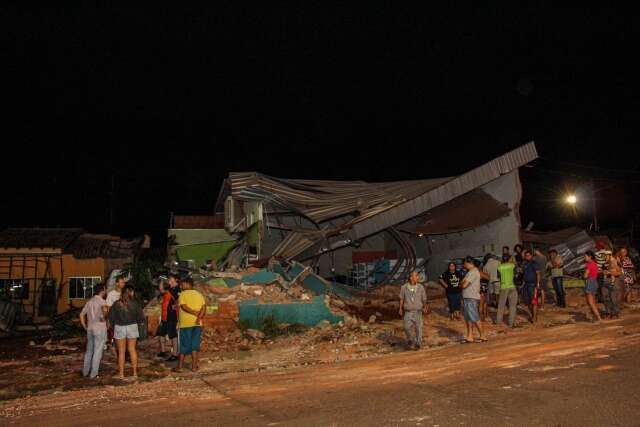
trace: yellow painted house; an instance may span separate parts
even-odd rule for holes
[[[0,298],[8,299],[18,306],[18,312],[22,319],[36,320],[50,317],[83,306],[86,301],[93,296],[94,285],[105,282],[113,268],[122,268],[126,263],[131,262],[141,247],[144,239],[122,239],[115,236],[85,233],[83,229],[69,228],[10,228],[0,232]]]

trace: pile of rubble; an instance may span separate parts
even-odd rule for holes
[[[204,320],[204,346],[211,351],[231,351],[246,348],[253,344],[261,344],[265,339],[300,334],[313,329],[317,325],[342,325],[354,323],[354,319],[348,312],[348,303],[342,299],[351,299],[349,293],[343,289],[336,292],[333,285],[300,264],[294,263],[284,266],[278,263],[265,269],[252,268],[235,272],[199,272],[193,275],[194,287],[204,295],[207,303],[207,315]],[[161,303],[159,299],[154,299],[144,309],[152,336],[157,326],[161,312]]]

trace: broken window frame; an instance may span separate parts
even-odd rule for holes
[[[102,283],[102,277],[98,276],[79,276],[77,277],[70,277],[68,280],[68,294],[69,300],[85,300],[89,299],[95,295],[94,291],[96,285]],[[77,296],[72,296],[72,289],[75,289],[75,295]],[[90,280],[90,286],[87,286],[87,280]],[[81,289],[82,296],[78,296]],[[81,280],[81,287],[77,287],[80,285],[79,280]],[[86,294],[89,290],[90,294]]]

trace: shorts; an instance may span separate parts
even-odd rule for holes
[[[139,338],[139,332],[138,323],[126,325],[115,325],[114,330],[114,337],[116,340],[125,339],[135,339]]]
[[[536,285],[535,283],[525,283],[522,289],[522,303],[526,305],[532,305],[534,300]]]
[[[585,294],[590,294],[595,295],[598,293],[599,285],[597,279],[592,278],[588,278],[585,282],[584,290]]]
[[[169,320],[166,323],[167,334],[170,339],[174,339],[178,337],[177,326],[177,321]]]
[[[166,321],[161,320],[155,333],[156,338],[157,337],[164,337],[168,334],[168,330],[167,323]]]
[[[464,298],[464,320],[475,323],[480,321],[479,308],[479,300],[475,299],[468,298]]]
[[[193,326],[195,327],[180,328],[179,333],[180,334],[179,341],[179,346],[180,354],[188,355],[194,352],[200,352],[201,336],[201,326]]]

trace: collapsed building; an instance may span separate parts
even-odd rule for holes
[[[241,268],[250,265],[266,265],[269,259],[299,262],[311,267],[315,273],[331,281],[364,287],[404,281],[411,270],[424,270],[429,279],[434,279],[443,271],[448,261],[468,255],[481,256],[489,252],[496,253],[505,245],[512,246],[519,241],[520,224],[519,209],[522,192],[518,170],[538,157],[535,144],[530,142],[458,176],[408,181],[376,183],[360,181],[342,181],[285,179],[268,176],[257,172],[231,173],[222,184],[215,207],[216,217],[223,220],[223,228],[204,230],[172,228],[169,233],[173,246],[173,253],[178,261],[195,263],[199,267],[212,261],[215,269]]]

